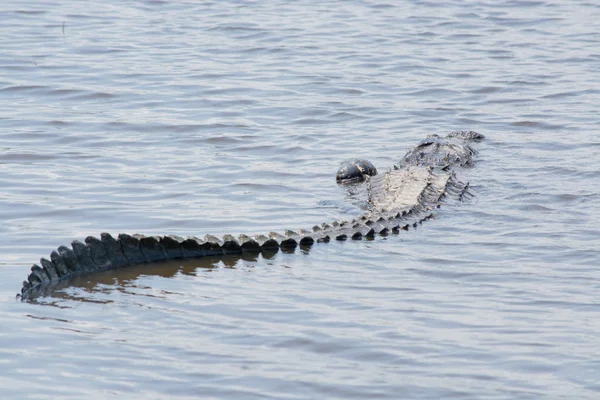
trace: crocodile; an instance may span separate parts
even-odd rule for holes
[[[49,258],[41,258],[39,264],[34,264],[18,295],[23,300],[32,299],[60,283],[95,272],[121,268],[131,265],[203,257],[224,257],[229,255],[272,254],[280,250],[289,252],[298,247],[308,249],[316,242],[368,239],[409,229],[432,217],[432,211],[440,206],[445,198],[449,197],[461,200],[471,195],[469,184],[459,180],[456,175],[456,167],[468,168],[472,166],[477,152],[471,145],[482,140],[485,136],[473,131],[457,131],[442,137],[436,134],[430,135],[409,151],[396,165],[380,175],[369,161],[357,158],[345,160],[341,163],[336,176],[338,184],[350,186],[355,194],[366,198],[367,208],[363,214],[349,221],[338,221],[316,225],[311,229],[287,230],[283,234],[272,232],[267,235],[248,236],[244,235],[235,236],[227,234],[222,237],[207,235],[202,238],[194,237],[184,238],[176,235],[154,236],[119,234],[117,238],[102,232],[99,238],[89,235],[83,242],[76,240],[71,243],[71,247],[61,246],[50,254]]]

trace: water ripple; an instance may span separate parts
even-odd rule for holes
[[[0,69],[0,125],[0,239],[0,286],[4,301],[0,314],[0,385],[6,398],[280,398],[481,399],[598,398],[600,251],[598,247],[600,144],[597,109],[599,7],[596,3],[523,0],[499,2],[366,1],[174,2],[155,0],[93,4],[72,1],[39,3],[7,0],[0,7]],[[460,129],[474,129],[486,134],[475,168],[458,173],[477,194],[470,201],[445,203],[430,220],[410,231],[371,240],[317,244],[310,250],[153,264],[81,278],[31,303],[14,302],[14,296],[30,265],[61,245],[102,232],[191,235],[265,233],[351,218],[363,210],[366,202],[334,183],[333,175],[342,158],[366,157],[383,172],[425,135]]]

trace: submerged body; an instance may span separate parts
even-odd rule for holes
[[[445,197],[449,196],[461,200],[468,190],[468,185],[459,181],[453,171],[453,167],[471,167],[476,153],[469,143],[483,139],[483,135],[470,131],[453,132],[444,138],[432,134],[407,153],[394,169],[378,175],[374,166],[368,161],[357,159],[347,160],[349,166],[342,181],[353,182],[364,180],[359,189],[365,192],[370,210],[352,221],[336,221],[330,224],[315,225],[311,230],[287,231],[283,234],[271,233],[254,237],[225,235],[222,239],[207,234],[203,239],[195,237],[183,238],[176,236],[151,236],[120,234],[116,239],[107,233],[102,233],[100,239],[89,236],[84,242],[72,241],[72,248],[62,246],[51,253],[50,260],[42,258],[39,265],[34,264],[28,277],[23,283],[20,295],[22,299],[31,298],[53,285],[76,276],[136,264],[177,259],[251,253],[271,253],[280,249],[292,249],[298,246],[310,246],[315,242],[327,242],[331,240],[356,239],[405,230],[431,216],[431,211],[439,206]]]

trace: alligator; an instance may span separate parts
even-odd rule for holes
[[[429,136],[412,149],[396,164],[384,173],[378,174],[376,168],[367,160],[356,158],[342,161],[336,175],[337,184],[350,186],[354,194],[366,197],[367,208],[363,214],[349,221],[336,221],[315,226],[309,230],[286,231],[282,234],[272,232],[267,235],[248,236],[243,234],[235,237],[229,234],[219,237],[207,235],[202,238],[194,237],[185,238],[173,235],[155,236],[120,234],[115,238],[108,233],[101,233],[100,238],[89,236],[83,242],[76,240],[72,242],[71,247],[61,246],[47,258],[40,258],[40,264],[34,264],[18,296],[23,300],[32,299],[60,283],[95,272],[121,268],[132,265],[182,259],[253,254],[273,254],[280,250],[287,252],[293,251],[297,247],[308,249],[316,242],[328,242],[333,239],[338,240],[372,238],[409,229],[432,217],[432,211],[440,206],[445,198],[450,197],[461,201],[472,194],[468,183],[464,183],[456,177],[456,167],[471,167],[477,154],[471,143],[482,141],[485,136],[473,131],[457,131],[442,137],[435,134]]]

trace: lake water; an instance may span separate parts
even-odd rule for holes
[[[0,399],[209,399],[600,399],[600,5],[593,1],[217,1],[2,1],[0,13]],[[28,303],[14,299],[31,265],[60,245],[100,232],[193,235],[282,231],[355,216],[361,211],[333,181],[338,163],[346,157],[365,156],[383,172],[426,135],[468,129],[485,134],[476,166],[460,175],[473,186],[476,196],[468,202],[447,202],[419,228],[375,240],[317,244],[309,251],[246,259],[201,260],[137,267],[95,276]]]

